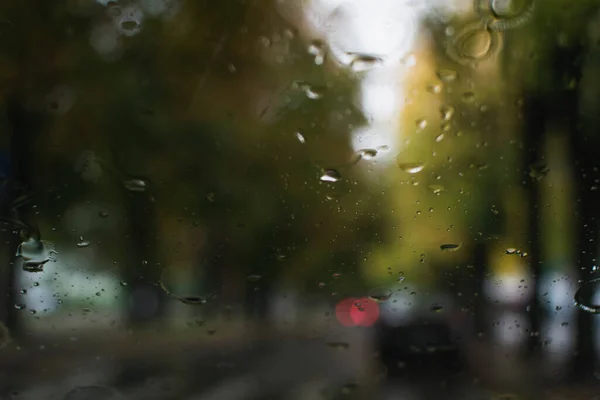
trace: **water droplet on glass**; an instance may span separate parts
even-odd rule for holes
[[[459,43],[458,48],[461,55],[466,58],[477,59],[484,57],[489,53],[492,44],[491,34],[487,31],[483,29],[468,33],[462,37],[462,41]]]
[[[124,281],[120,281],[120,285],[124,287],[129,285],[128,284],[128,283]]]
[[[443,82],[447,83],[451,83],[457,80],[459,74],[455,71],[450,69],[440,69],[437,73],[438,78]]]
[[[82,179],[88,182],[96,182],[102,176],[103,172],[101,164],[101,160],[97,157],[93,151],[84,151],[79,157],[75,164],[74,168],[77,173],[81,174]]]
[[[341,175],[337,170],[333,169],[326,169],[328,170],[324,170],[320,178],[321,181],[326,182],[336,182],[340,180],[341,179]]]
[[[450,252],[458,250],[461,246],[461,244],[444,244],[440,246],[440,249],[443,251],[450,251]]]
[[[464,94],[463,92],[462,99],[463,101],[469,103],[473,102],[475,99],[475,93],[473,92],[465,92]]]
[[[415,122],[416,126],[419,132],[423,130],[427,127],[428,123],[426,119],[422,118],[415,120]]]
[[[316,100],[320,99],[323,97],[325,89],[322,87],[306,86],[304,90],[306,95],[309,99]]]
[[[83,237],[80,237],[79,240],[76,245],[79,248],[85,248],[91,245],[90,241],[84,240]]]
[[[502,31],[515,28],[524,24],[530,19],[533,14],[535,4],[535,0],[477,0],[476,5],[476,11],[480,14],[483,19],[489,19],[489,26],[491,30]]]
[[[71,391],[65,396],[64,400],[123,400],[126,398],[120,394],[117,390],[109,387],[99,386],[88,386],[84,387],[80,387],[76,388]]]
[[[440,109],[440,113],[443,120],[445,121],[449,121],[453,117],[455,112],[455,108],[452,106],[442,106]]]
[[[581,309],[587,312],[594,314],[600,314],[600,303],[598,303],[598,298],[597,294],[600,288],[600,277],[587,282],[582,285],[577,291],[574,296],[574,303]]]
[[[295,133],[295,135],[298,141],[303,144],[305,143],[305,138],[302,133],[298,131],[298,132]]]
[[[37,240],[34,238],[28,238],[19,245],[16,252],[16,257],[20,257],[23,261],[23,270],[30,272],[38,272],[42,271],[45,264],[51,261],[55,261],[55,255],[58,254],[54,249],[54,245],[50,242],[42,240]]]
[[[527,257],[528,255],[527,253],[513,247],[508,247],[510,248],[506,249],[505,254],[512,255],[516,255],[520,257]]]
[[[486,59],[495,53],[498,49],[502,38],[498,33],[489,29],[489,25],[483,22],[474,22],[465,26],[456,34],[450,39],[446,48],[448,56],[458,63],[465,64],[469,64]]]
[[[19,292],[24,295],[25,294],[27,294],[27,290],[25,289],[21,289]]]
[[[247,280],[251,281],[252,282],[256,282],[262,279],[262,276],[258,274],[252,274],[247,276]]]
[[[157,282],[159,287],[168,295],[181,302],[188,305],[202,305],[217,297],[217,292],[202,292],[201,294],[189,278],[186,283],[181,281],[182,276],[191,276],[195,275],[197,271],[196,264],[191,262],[185,261],[173,264],[163,269],[161,273],[160,280]],[[183,284],[186,288],[181,288]]]
[[[429,185],[428,187],[432,192],[433,193],[437,195],[441,194],[445,189],[444,186],[440,185]]]
[[[207,301],[205,298],[197,296],[184,296],[180,297],[177,297],[178,300],[185,304],[192,305],[201,305],[206,303]]]
[[[26,305],[21,303],[18,303],[14,305],[14,308],[18,310],[22,310],[26,308]]]
[[[430,93],[435,94],[439,94],[441,93],[443,88],[441,84],[432,84],[427,86],[427,91]]]
[[[405,57],[402,58],[401,63],[402,64],[407,67],[410,68],[416,65],[417,61],[417,60],[416,56],[412,53],[408,53]]]
[[[375,158],[377,156],[378,152],[377,150],[373,149],[361,149],[363,150],[359,150],[358,153],[362,159],[367,160],[371,160]]]
[[[107,218],[109,215],[110,214],[106,211],[99,211],[99,214],[98,212],[99,217],[103,218]]]
[[[385,302],[385,301],[389,300],[392,295],[392,290],[387,287],[382,286],[371,289],[368,294],[369,298],[377,302]]]
[[[122,12],[120,7],[115,3],[117,2],[111,2],[107,3],[107,14],[111,16],[116,17],[120,16]]]
[[[132,191],[141,192],[146,191],[148,187],[148,183],[146,180],[140,179],[128,179],[123,182],[124,185],[127,190]]]
[[[309,44],[308,49],[308,53],[314,56],[314,63],[317,65],[322,65],[324,61],[325,55],[325,46],[322,42],[318,40],[314,40]]]
[[[348,55],[352,57],[350,65],[353,71],[358,72],[362,72],[367,71],[376,67],[380,65],[384,61],[381,57],[374,55],[355,53],[349,53]]]
[[[539,181],[543,179],[548,173],[549,169],[545,163],[540,161],[531,165],[529,168],[529,175],[531,179],[535,181]]]
[[[425,165],[424,163],[420,162],[397,162],[397,165],[401,170],[410,174],[415,174],[420,172],[424,169]]]
[[[125,20],[121,22],[121,29],[125,31],[134,31],[139,29],[140,27],[139,23],[137,21],[131,20]]]
[[[439,312],[443,310],[443,305],[439,304],[434,304],[431,306],[431,310],[435,312]]]
[[[435,139],[436,142],[441,142],[444,138],[444,133],[442,133],[438,135]]]

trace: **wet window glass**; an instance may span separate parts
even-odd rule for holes
[[[9,400],[204,399],[218,400],[435,399],[597,399],[600,382],[600,261],[600,3],[596,0],[225,0],[31,0],[0,3],[0,398]]]

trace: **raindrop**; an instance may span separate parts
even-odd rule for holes
[[[117,2],[108,2],[107,5],[107,11],[108,15],[115,17],[117,17],[121,15],[121,8],[115,3]]]
[[[309,44],[308,49],[309,54],[314,55],[322,53],[324,50],[324,45],[321,41],[317,40],[314,40]]]
[[[440,109],[440,113],[443,120],[445,121],[449,121],[453,117],[455,112],[455,108],[452,106],[442,106]]]
[[[381,286],[373,289],[369,291],[368,297],[373,300],[377,302],[384,302],[390,299],[392,295],[392,290],[387,287]]]
[[[481,58],[487,55],[491,46],[491,36],[488,31],[483,30],[472,32],[465,35],[461,43],[459,49],[460,53],[463,57],[468,58],[476,59]]]
[[[535,8],[536,0],[476,0],[476,10],[485,22],[486,20],[491,30],[502,31],[515,28],[521,26],[530,20]]]
[[[90,246],[91,242],[83,239],[83,237],[80,237],[79,240],[76,245],[79,248],[85,248]]]
[[[306,142],[305,138],[302,133],[298,131],[298,132],[295,133],[295,135],[298,141],[302,144],[304,144]]]
[[[444,133],[442,133],[438,135],[435,139],[436,142],[441,142],[444,138]]]
[[[434,304],[431,306],[431,310],[435,312],[439,312],[443,310],[443,305],[439,304]]]
[[[420,172],[424,169],[425,165],[424,163],[420,162],[397,162],[397,165],[401,170],[410,174],[415,174]]]
[[[22,310],[26,308],[26,305],[21,303],[18,303],[14,305],[14,308],[18,310]]]
[[[539,181],[543,179],[548,173],[549,169],[545,163],[540,161],[531,165],[529,168],[529,172],[528,173],[531,179],[535,181]]]
[[[373,149],[361,149],[363,150],[359,150],[358,153],[362,159],[367,160],[371,160],[375,158],[377,156],[378,152],[377,150]]]
[[[148,187],[148,183],[146,180],[140,179],[128,179],[123,182],[124,185],[127,190],[132,191],[141,192],[146,191]]]
[[[258,274],[252,274],[247,276],[247,280],[252,282],[256,282],[262,279],[262,276]]]
[[[437,73],[438,78],[443,82],[447,83],[451,83],[457,80],[459,74],[455,71],[450,69],[440,69]]]
[[[109,215],[110,214],[106,211],[102,211],[104,210],[101,211],[100,210],[98,214],[100,218],[107,218]]]
[[[441,84],[432,84],[427,87],[427,91],[430,93],[435,94],[439,94],[441,93],[443,88]]]
[[[308,98],[313,100],[317,100],[322,98],[325,90],[323,87],[319,87],[307,86],[304,89],[305,93]]]
[[[85,387],[80,387],[76,388],[71,391],[65,396],[64,400],[124,400],[124,397],[115,389],[109,387],[99,386],[87,386]]]
[[[19,291],[21,295],[22,293],[23,295],[27,294],[27,290],[26,289],[22,289]]]
[[[192,305],[201,305],[206,303],[207,301],[205,298],[197,296],[184,296],[180,297],[177,297],[178,300],[185,304]]]
[[[507,248],[505,252],[505,254],[510,255],[517,255],[521,257],[527,257],[528,255],[528,253],[526,252],[522,252],[521,250],[514,248]]]
[[[423,130],[427,127],[428,123],[426,119],[422,118],[415,120],[415,122],[416,126],[419,132]]]
[[[473,92],[465,92],[464,94],[463,92],[462,99],[463,101],[469,103],[473,102],[475,99],[475,93]]]
[[[133,20],[125,20],[121,22],[121,29],[124,31],[132,32],[136,30],[139,30],[140,26],[138,22]]]
[[[55,255],[58,254],[54,249],[54,245],[50,242],[42,240],[37,240],[33,238],[28,238],[19,245],[16,252],[16,257],[20,257],[23,261],[23,270],[30,272],[38,272],[43,271],[43,268],[46,263],[51,261],[55,261]]]
[[[81,175],[81,177],[84,181],[91,182],[95,182],[103,175],[103,170],[101,164],[101,160],[97,157],[93,151],[84,151],[79,157],[75,164],[74,168],[77,173]]]
[[[120,281],[120,285],[124,287],[129,285],[128,284],[128,283],[124,281]]]
[[[461,247],[461,244],[442,244],[439,248],[443,251],[447,251],[451,252],[456,251]]]
[[[574,304],[584,311],[594,314],[600,314],[600,305],[598,302],[598,298],[596,295],[600,287],[600,277],[587,282],[582,285],[576,292],[574,298]]]
[[[431,190],[433,194],[437,195],[441,194],[445,190],[444,186],[440,185],[437,185],[433,184],[435,185],[430,185],[427,187]]]
[[[337,170],[333,169],[326,169],[328,170],[324,170],[320,178],[321,181],[326,182],[336,182],[340,180],[341,179],[341,175]]]
[[[407,67],[410,68],[416,65],[417,61],[417,60],[416,56],[412,53],[408,53],[405,57],[402,58],[401,63],[402,64]]]
[[[189,305],[202,305],[215,298],[217,293],[215,292],[205,295],[204,293],[200,294],[198,292],[176,293],[170,290],[171,286],[178,290],[177,285],[182,276],[192,276],[195,271],[194,266],[195,264],[187,262],[181,262],[169,266],[162,271],[158,285],[166,294],[183,303]]]
[[[348,54],[352,59],[350,66],[354,72],[362,72],[367,71],[381,65],[384,59],[375,55],[364,54],[356,53],[350,53]]]
[[[501,36],[495,31],[490,30],[487,24],[480,22],[475,22],[464,26],[457,34],[450,38],[446,48],[448,56],[460,64],[471,64],[477,61],[481,61],[496,53],[500,46]]]

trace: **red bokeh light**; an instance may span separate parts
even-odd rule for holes
[[[336,316],[338,321],[343,325],[347,327],[363,326],[364,327],[372,326],[379,318],[379,305],[373,300],[365,297],[363,298],[348,298],[341,301],[336,305]]]

